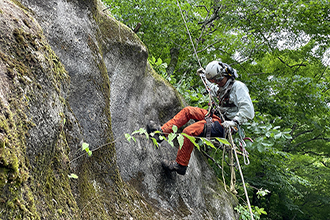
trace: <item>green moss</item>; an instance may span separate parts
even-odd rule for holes
[[[18,6],[25,11],[30,11],[30,10],[19,2],[20,1],[14,0],[10,0]]]
[[[51,65],[53,73],[54,73],[55,79],[56,82],[60,82],[63,80],[67,80],[67,84],[68,83],[70,78],[64,66],[60,61],[59,59],[49,45],[45,45],[44,48],[47,52],[47,56],[45,57],[50,65]]]
[[[121,42],[126,41],[132,44],[140,45],[145,47],[144,44],[139,38],[132,30],[122,23],[117,21],[110,16],[104,13],[99,13],[97,10],[97,13],[93,13],[94,20],[97,22],[100,29],[101,35],[105,37],[104,38],[103,40],[107,39],[111,39],[113,44],[114,41],[118,41]]]
[[[70,181],[67,176],[69,168],[65,163],[68,159],[64,152],[67,152],[67,145],[65,136],[62,132],[54,143],[54,146],[50,146],[51,151],[46,154],[37,155],[36,160],[38,166],[30,174],[28,169],[32,169],[26,156],[26,142],[25,138],[29,136],[29,130],[35,125],[26,114],[29,110],[29,105],[42,101],[36,98],[42,96],[46,99],[50,95],[39,90],[46,87],[60,93],[62,83],[68,83],[69,77],[64,67],[43,37],[41,30],[31,30],[31,32],[26,32],[22,29],[18,27],[13,30],[13,35],[6,35],[0,42],[0,60],[6,65],[9,84],[9,89],[12,92],[6,95],[9,105],[0,102],[0,208],[0,219],[75,219],[79,214],[77,205],[71,192]],[[38,81],[41,78],[48,81],[47,84],[40,85]],[[24,24],[30,28],[35,27],[27,21],[29,20],[23,20]],[[22,8],[27,11],[18,1],[13,1]],[[19,21],[12,25],[19,25]]]
[[[63,161],[67,159],[62,152],[66,152],[67,144],[64,132],[62,130],[61,134],[56,141],[54,148],[50,148],[42,154],[37,157],[35,169],[33,171],[33,180],[36,184],[33,188],[34,194],[37,199],[35,202],[37,206],[42,207],[41,210],[37,210],[42,213],[42,218],[49,219],[59,219],[60,217],[64,219],[75,219],[79,217],[79,213],[77,205],[71,191],[70,180],[68,177],[68,164]]]
[[[3,215],[10,219],[16,216],[20,215],[17,210],[21,211],[22,214],[24,212],[31,213],[26,215],[29,216],[32,212],[28,210],[34,205],[26,207],[26,203],[22,197],[22,184],[28,180],[28,170],[25,163],[24,152],[25,146],[24,137],[27,132],[24,126],[24,122],[26,119],[25,115],[21,113],[17,114],[17,110],[13,106],[13,111],[9,108],[2,108],[0,111],[0,123],[2,128],[5,128],[6,132],[1,134],[0,161],[0,187],[1,191],[0,204],[0,209],[5,210]],[[18,107],[24,108],[24,106],[20,105],[20,102],[12,101],[11,104]]]

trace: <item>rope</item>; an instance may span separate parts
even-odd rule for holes
[[[228,192],[226,185],[226,183],[224,175],[224,167],[225,153],[226,148],[224,144],[223,146],[225,147],[223,147],[222,162],[222,169],[223,167],[222,171],[222,175],[224,186],[226,192]]]
[[[233,140],[230,130],[228,133],[228,136],[230,140],[230,142],[233,147],[234,154],[236,159],[241,177],[248,205],[251,217],[252,220],[254,220],[252,211],[248,196],[247,190],[245,184],[244,177],[240,166],[238,157],[236,151],[236,147],[233,141]],[[199,67],[202,67],[194,44],[188,27],[185,19],[183,15],[181,7],[179,1],[177,0],[177,3],[180,10],[181,15],[188,33],[193,49],[199,65]],[[202,78],[203,83],[209,94],[210,100],[212,100],[211,104],[214,103],[220,114],[222,121],[225,121],[225,119],[222,114],[220,110],[220,106],[215,103],[211,94],[211,90],[210,89],[207,85],[203,77],[205,77],[205,75],[204,74],[200,74],[201,80]],[[233,169],[232,174],[233,176],[234,171]],[[210,106],[210,107],[211,108],[213,106]]]
[[[191,43],[193,47],[194,52],[200,67],[202,67],[198,57],[197,52],[195,48],[195,46],[193,42],[192,38],[190,34],[190,32],[187,25],[186,21],[183,15],[179,1],[177,0],[177,3],[180,10],[181,15],[188,33]]]
[[[252,209],[251,206],[248,195],[245,183],[244,178],[239,161],[236,151],[236,145],[234,144],[231,132],[229,132],[228,135],[229,141],[233,147],[233,149],[236,161],[237,161],[237,163],[241,178],[245,194],[249,210],[250,214],[252,220],[254,220],[253,215]]]
[[[178,0],[177,0],[177,4],[179,8],[180,12],[181,15],[185,25],[190,41],[193,47],[194,53],[198,62],[200,68],[202,68],[202,66],[199,59],[196,49],[194,44],[188,27],[186,21],[182,12],[181,6]],[[207,85],[205,79],[204,81],[205,76],[204,74],[200,74],[200,78],[201,78],[204,85],[209,94],[210,104],[212,105],[213,101],[214,102],[213,98],[211,94],[211,90]],[[210,110],[211,108],[213,106],[210,106]]]
[[[249,154],[246,149],[246,144],[244,140],[245,140],[245,136],[243,128],[242,129],[239,125],[238,127],[239,140],[239,144],[241,148],[242,154],[244,159],[244,163],[245,165],[249,165],[250,163],[249,158]]]

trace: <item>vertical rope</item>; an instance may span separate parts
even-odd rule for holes
[[[226,145],[223,144],[223,148],[222,161],[222,175],[224,186],[225,191],[228,192],[225,179],[224,174],[224,165],[225,155]]]
[[[193,42],[192,38],[190,34],[190,32],[187,25],[186,21],[183,15],[179,1],[177,0],[177,3],[180,10],[181,15],[188,33],[191,43],[193,47],[194,52],[200,67],[202,67],[200,61],[198,57],[197,52],[195,48],[195,46]]]
[[[228,134],[229,141],[231,145],[232,144],[233,149],[235,157],[235,159],[236,159],[240,174],[244,190],[248,206],[250,214],[252,220],[254,220],[253,214],[251,206],[249,199],[248,194],[245,183],[244,178],[239,161],[236,151],[236,147],[233,141],[232,135],[230,131]]]

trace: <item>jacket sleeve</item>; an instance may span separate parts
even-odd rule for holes
[[[234,101],[237,107],[238,107],[238,111],[232,120],[236,120],[239,124],[241,124],[250,120],[254,118],[254,109],[252,101],[249,94],[249,91],[245,84],[239,81],[236,81],[235,91],[234,96]]]

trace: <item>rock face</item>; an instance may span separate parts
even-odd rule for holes
[[[160,158],[175,159],[177,150],[165,144],[155,149],[150,140],[138,136],[136,142],[128,142],[123,135],[144,127],[150,119],[163,123],[184,107],[184,103],[174,88],[157,75],[147,62],[147,48],[129,28],[115,20],[103,10],[104,6],[98,0],[46,0],[0,0],[0,209],[0,219],[178,219],[236,219],[233,207],[236,203],[235,197],[225,191],[205,159],[198,151],[194,151],[186,175],[166,174],[160,166]],[[82,142],[88,143],[93,155],[89,157],[81,149]],[[77,175],[78,179],[67,177],[73,173]]]

